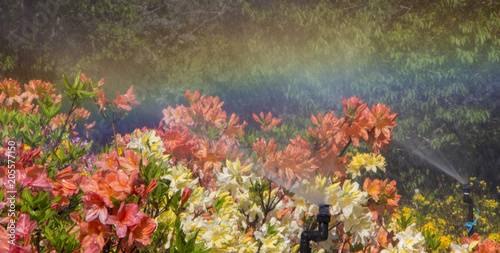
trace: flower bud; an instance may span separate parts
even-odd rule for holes
[[[181,201],[180,206],[182,207],[186,201],[187,201],[190,196],[192,192],[192,189],[190,188],[185,188],[182,193],[181,197]]]

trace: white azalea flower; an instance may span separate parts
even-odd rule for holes
[[[452,253],[467,253],[469,252],[468,247],[469,249],[469,245],[468,244],[464,244],[460,246],[460,245],[453,243],[451,243],[450,246],[452,250]]]
[[[195,189],[198,182],[198,178],[196,179],[192,179],[191,177],[192,173],[190,170],[179,164],[178,165],[173,167],[169,170],[167,175],[161,177],[161,179],[166,179],[170,181],[170,185],[171,189],[176,191],[181,190],[185,188],[188,188]]]
[[[354,236],[353,240],[357,243],[360,243],[364,245],[368,243],[370,238],[374,236],[375,230],[374,232],[375,224],[371,219],[371,213],[366,213],[366,208],[359,206],[354,206],[349,216],[347,216],[344,214],[339,216],[339,220],[344,221],[344,229],[349,232]]]
[[[397,243],[397,248],[403,252],[422,252],[423,246],[424,242],[425,244],[425,239],[422,235],[422,233],[417,231],[415,227],[416,225],[414,222],[413,224],[409,226],[403,231],[396,234],[395,238],[399,240],[398,245]]]

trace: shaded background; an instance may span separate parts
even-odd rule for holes
[[[332,110],[340,111],[342,97],[358,96],[370,104],[385,103],[398,115],[395,142],[385,155],[389,164],[386,176],[397,180],[399,189],[408,194],[416,188],[439,188],[455,182],[426,160],[450,161],[442,170],[457,170],[462,177],[475,176],[498,185],[500,181],[500,1],[422,0],[327,1],[317,0],[234,0],[203,1],[199,0],[89,0],[85,1],[65,0],[32,1],[24,0],[7,0],[0,3],[0,78],[12,78],[24,82],[35,79],[54,82],[62,88],[61,75],[74,76],[79,70],[96,81],[104,77],[108,99],[118,90],[123,94],[132,83],[141,103],[118,126],[119,133],[127,133],[143,126],[156,127],[162,118],[161,109],[185,102],[183,94],[186,89],[197,90],[205,94],[219,96],[225,103],[223,108],[230,113],[235,112],[250,123],[248,131],[256,126],[251,118],[251,112],[270,111],[287,122],[280,129],[290,138],[309,125],[309,115]],[[111,141],[112,130],[93,110],[91,121],[98,120],[92,138],[99,146]],[[412,155],[416,149],[432,150],[433,157],[425,159]]]

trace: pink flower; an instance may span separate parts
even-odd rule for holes
[[[125,202],[122,202],[116,216],[110,215],[108,219],[107,224],[112,225],[112,224],[116,226],[116,233],[119,238],[125,238],[128,228],[139,224],[142,218],[145,214],[141,211],[138,211],[138,205],[135,203],[130,203],[125,205]]]
[[[90,193],[86,193],[82,198],[82,201],[87,207],[85,211],[85,219],[88,223],[94,220],[98,217],[100,222],[105,225],[108,218],[108,211],[106,207],[106,203],[105,202],[101,196],[94,192],[88,192]]]
[[[38,222],[34,221],[30,221],[30,216],[27,214],[22,214],[16,224],[16,236],[18,235],[24,238],[24,245],[29,245],[30,241],[30,235],[36,227]]]

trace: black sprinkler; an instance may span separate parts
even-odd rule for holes
[[[470,195],[471,191],[471,186],[468,184],[464,184],[463,186],[464,194],[463,201],[468,204],[468,208],[467,223],[465,226],[469,227],[468,234],[468,236],[471,236],[473,233],[474,235],[474,225],[475,225],[473,209],[473,203],[472,199]]]
[[[310,231],[304,231],[301,233],[300,246],[300,253],[311,253],[310,241],[318,242],[328,240],[328,232],[329,228],[328,227],[331,217],[329,210],[329,205],[319,205],[319,211],[317,215],[318,230]]]

